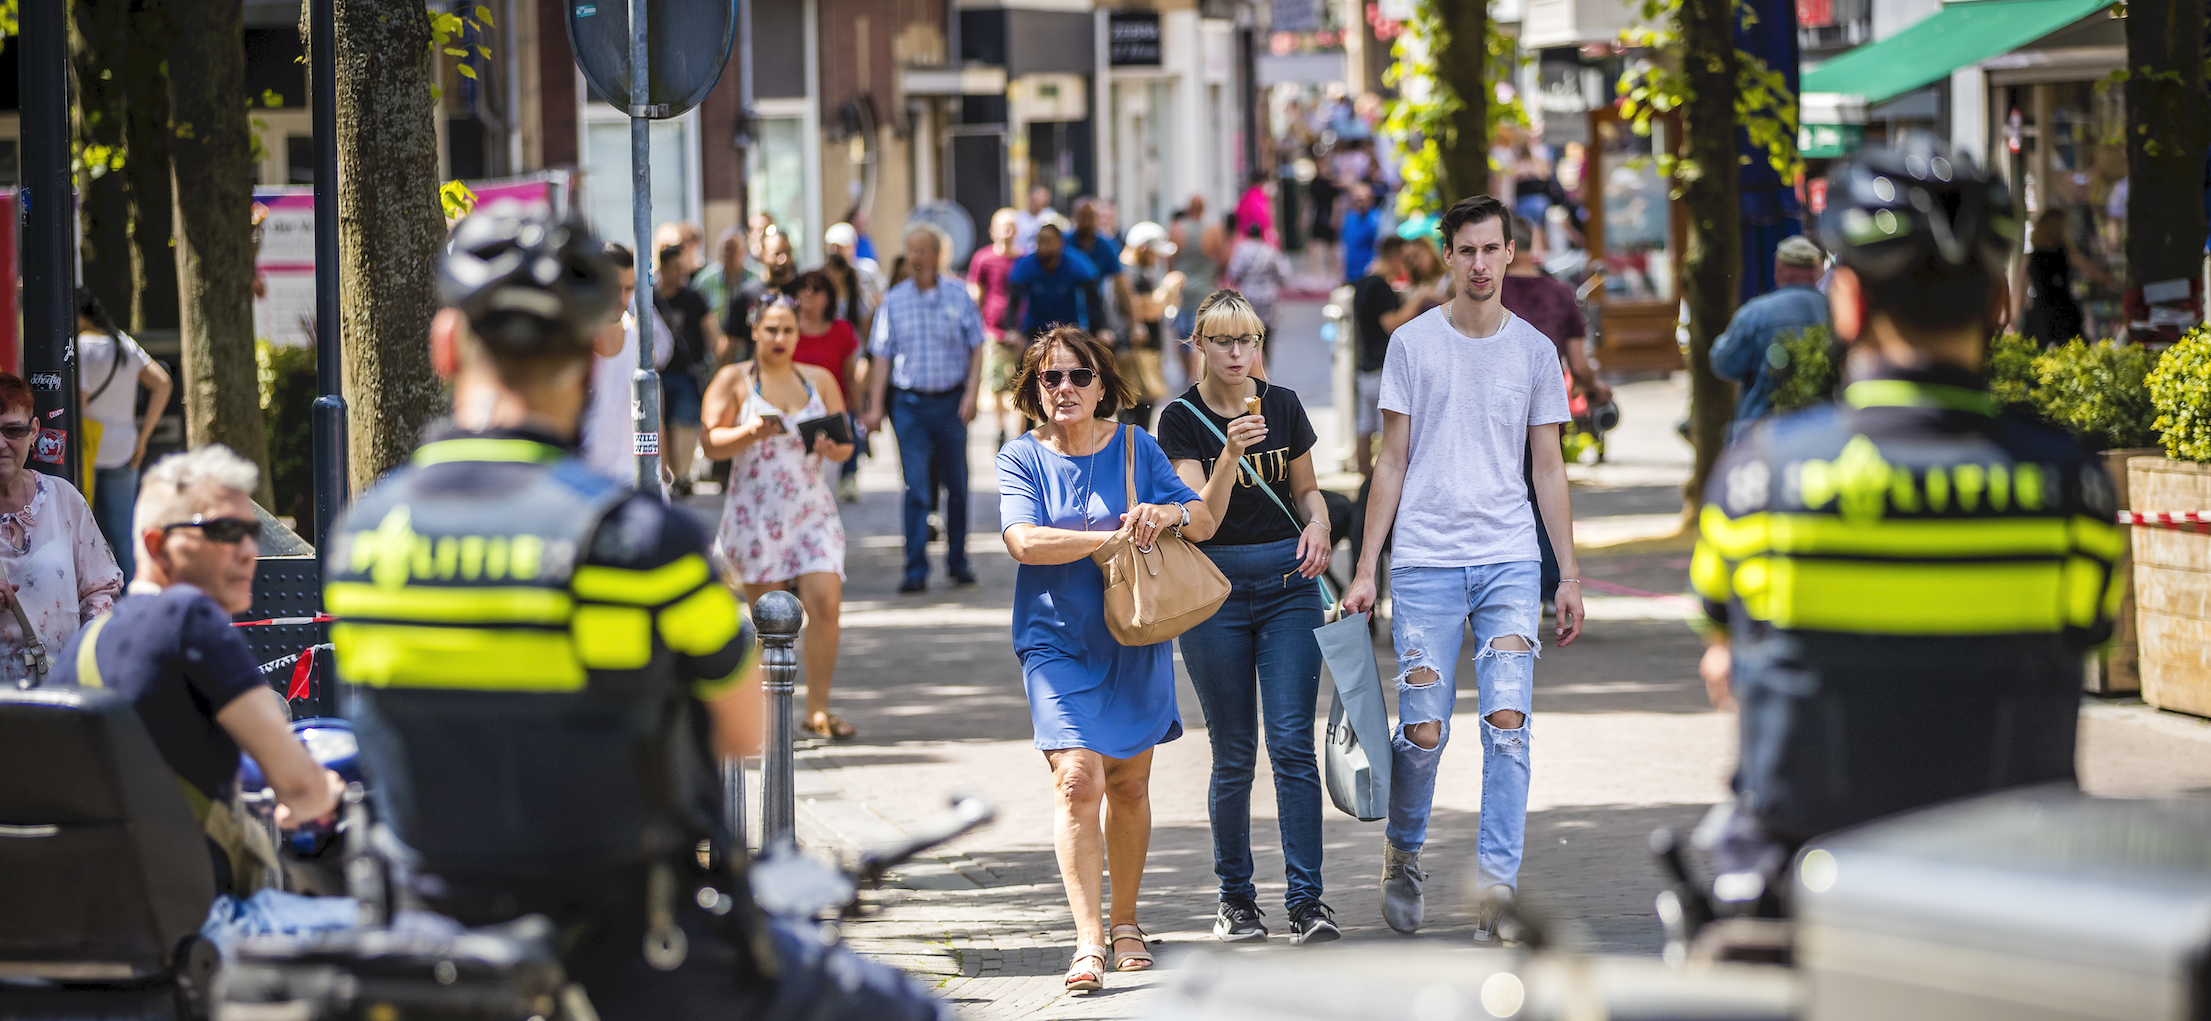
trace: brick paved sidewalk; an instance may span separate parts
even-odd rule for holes
[[[1008,626],[1014,567],[996,536],[994,498],[978,493],[971,511],[977,588],[943,589],[941,543],[932,555],[938,572],[928,594],[900,597],[896,453],[886,438],[863,473],[863,501],[843,508],[850,548],[841,659],[831,701],[860,731],[856,742],[802,746],[798,776],[800,838],[815,852],[838,853],[895,842],[945,806],[952,792],[977,792],[998,805],[998,822],[900,868],[873,901],[878,911],[844,929],[857,949],[933,981],[969,1019],[1143,1017],[1164,981],[1162,974],[1109,974],[1105,992],[1077,998],[1061,992],[1074,934],[1052,852],[1049,773],[1034,747]],[[1708,708],[1694,670],[1700,642],[1681,622],[1681,601],[1616,594],[1592,601],[1590,630],[1570,649],[1548,649],[1537,668],[1523,903],[1548,915],[1569,941],[1604,953],[1655,954],[1663,939],[1650,907],[1660,882],[1645,845],[1652,828],[1690,826],[1725,793],[1735,723]],[[1272,941],[1227,952],[1277,955],[1328,954],[1345,945],[1475,949],[1461,892],[1471,866],[1481,787],[1479,742],[1461,739],[1443,761],[1426,864],[1430,871],[1429,925],[1413,938],[1390,933],[1378,916],[1381,823],[1362,823],[1325,809],[1326,895],[1346,936],[1339,945],[1290,947],[1272,791],[1263,758],[1252,796],[1254,861]],[[1140,910],[1165,970],[1191,948],[1226,949],[1209,937],[1215,886],[1205,800],[1210,766],[1202,715],[1185,680],[1179,685],[1186,736],[1157,749],[1152,792],[1154,827]],[[2083,715],[2083,779],[2093,791],[2116,794],[2211,793],[2211,726],[2123,705],[2098,705]],[[1679,506],[1669,466],[1627,463],[1583,474],[1574,496],[1585,535],[1631,534]],[[1585,553],[1583,575],[1626,593],[1679,591],[1688,561],[1684,544],[1641,543]],[[990,490],[988,441],[976,427],[976,490]],[[1467,684],[1458,733],[1474,734],[1472,671],[1461,671]],[[1391,660],[1385,633],[1377,650],[1386,669]]]

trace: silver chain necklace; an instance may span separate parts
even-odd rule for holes
[[[1091,501],[1094,485],[1094,466],[1095,458],[1110,442],[1110,434],[1107,441],[1094,450],[1086,457],[1083,470],[1084,484],[1081,502],[1084,521],[1083,531],[1089,531],[1092,522],[1091,511]]]

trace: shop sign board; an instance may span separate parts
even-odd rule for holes
[[[1157,67],[1163,64],[1161,21],[1158,12],[1112,12],[1108,16],[1108,56],[1110,67]]]

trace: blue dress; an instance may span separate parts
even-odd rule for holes
[[[1087,557],[1066,565],[1020,565],[1014,597],[1012,638],[1022,669],[1038,750],[1085,748],[1115,759],[1129,758],[1182,735],[1175,694],[1172,641],[1134,648],[1119,644],[1108,629],[1103,610],[1104,582],[1101,570]],[[1001,528],[1024,524],[1073,530],[1113,531],[1127,505],[1123,467],[1125,443],[1134,441],[1138,501],[1174,505],[1199,498],[1173,471],[1171,464],[1149,432],[1123,426],[1102,450],[1080,458],[1065,458],[1026,434],[1006,445],[997,456]]]

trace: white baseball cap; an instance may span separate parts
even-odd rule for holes
[[[1139,249],[1148,247],[1163,255],[1173,255],[1178,247],[1167,240],[1168,232],[1162,225],[1152,221],[1142,221],[1131,227],[1125,237],[1127,247]]]
[[[839,222],[828,227],[824,234],[824,243],[829,246],[842,247],[853,247],[857,245],[858,235],[856,228],[848,222]]]

